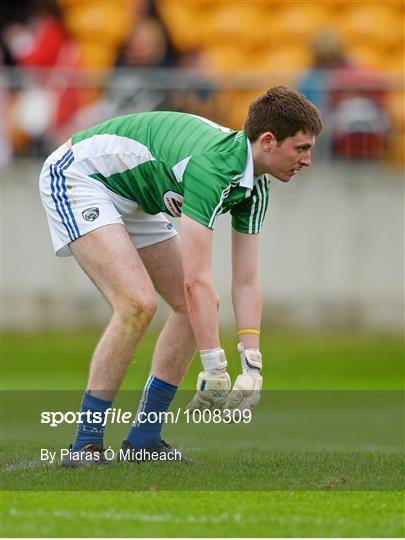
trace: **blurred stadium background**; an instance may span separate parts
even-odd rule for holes
[[[272,183],[271,201],[263,235],[261,263],[265,322],[277,327],[334,328],[400,331],[404,322],[404,149],[405,135],[404,96],[404,2],[396,1],[375,2],[327,0],[321,2],[178,0],[44,0],[1,3],[1,84],[2,256],[3,328],[22,330],[99,326],[107,320],[109,310],[72,260],[58,260],[53,256],[46,220],[36,187],[43,159],[75,131],[115,115],[148,110],[178,110],[201,115],[240,130],[250,101],[271,86],[282,83],[299,89],[321,109],[326,126],[314,152],[314,165],[289,185]],[[221,299],[222,324],[231,324],[229,226],[227,217],[220,218],[215,237],[215,279]]]

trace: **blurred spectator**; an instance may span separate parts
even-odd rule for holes
[[[26,22],[14,21],[2,28],[2,41],[14,64],[25,70],[27,86],[16,95],[13,104],[13,116],[16,121],[13,134],[14,142],[17,147],[26,145],[31,140],[39,144],[45,143],[43,136],[47,133],[56,131],[68,123],[80,106],[80,91],[72,86],[72,79],[80,62],[80,52],[76,44],[67,34],[63,25],[56,2],[49,0],[39,0],[32,6],[32,13]]]
[[[175,54],[164,28],[158,19],[151,17],[147,17],[137,23],[133,31],[125,44],[115,66],[123,67],[144,68],[169,67],[175,65]]]
[[[383,75],[364,66],[355,65],[348,60],[343,43],[338,35],[332,29],[315,35],[312,42],[313,65],[305,76],[298,82],[298,89],[321,110],[327,127],[326,134],[329,138],[333,153],[337,157],[351,159],[375,159],[383,157],[390,130],[390,121],[385,109],[385,103],[388,91]]]
[[[62,23],[60,22],[58,9],[56,4],[50,0],[37,1],[33,13],[26,23],[16,22],[8,24],[2,31],[2,38],[15,64],[24,67],[47,67],[52,66],[57,62],[59,54],[67,39]]]
[[[195,74],[189,78],[183,72],[180,80],[177,74],[171,75],[166,71],[166,82],[169,88],[163,88],[158,69],[166,69],[179,68],[190,71],[199,65],[199,54],[195,51],[187,55],[179,55],[172,44],[164,25],[158,17],[150,3],[143,18],[139,20],[122,49],[115,66],[123,69],[113,72],[108,89],[107,99],[116,105],[114,114],[132,113],[137,111],[164,110],[195,110],[201,101],[206,102],[211,93],[212,86],[205,83]],[[170,87],[174,81],[174,89]]]
[[[107,99],[116,105],[115,113],[121,114],[164,108],[164,104],[167,93],[161,86],[156,84],[156,78],[152,69],[173,67],[175,55],[163,26],[158,19],[148,14],[142,19],[138,21],[123,47],[115,65],[121,69],[113,72],[107,90]]]
[[[313,58],[313,62],[312,66],[308,72],[298,83],[298,90],[308,98],[321,112],[325,112],[328,106],[327,99],[327,91],[330,85],[330,80],[331,72],[348,66],[348,62],[343,43],[338,35],[331,30],[327,30],[315,35],[311,43],[311,50]]]

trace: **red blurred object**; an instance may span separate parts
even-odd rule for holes
[[[333,105],[340,101],[348,95],[366,95],[381,106],[384,107],[388,89],[388,85],[381,73],[361,67],[347,65],[335,70],[331,78],[331,87],[336,89],[331,92],[331,104]]]
[[[30,26],[30,37],[26,46],[16,50],[15,59],[18,65],[24,68],[53,68],[50,72],[36,76],[37,83],[45,90],[52,92],[55,98],[55,109],[53,115],[53,120],[51,128],[57,128],[69,121],[80,107],[82,102],[80,92],[77,88],[70,86],[74,73],[81,63],[79,46],[67,34],[61,22],[55,17],[51,15],[42,15],[34,19]]]
[[[386,102],[389,90],[388,86],[381,74],[363,68],[347,66],[335,71],[331,78],[331,89],[336,88],[330,92],[330,105],[332,112],[331,124],[332,134],[332,143],[335,155],[348,159],[375,159],[382,158],[387,144],[390,128],[390,121],[386,111]]]
[[[61,51],[69,41],[61,24],[55,17],[49,16],[37,20],[33,26],[31,47],[27,50],[25,54],[20,54],[17,60],[19,65],[26,67],[51,67],[58,63],[58,58]]]
[[[334,154],[345,159],[356,159],[360,160],[367,159],[378,159],[383,157],[386,146],[385,138],[378,134],[368,133],[346,133],[334,136],[333,143]]]

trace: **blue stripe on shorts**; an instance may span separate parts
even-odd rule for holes
[[[72,241],[76,239],[80,236],[80,232],[67,196],[66,179],[63,171],[70,166],[74,159],[72,150],[68,150],[56,163],[50,165],[51,187],[51,193],[57,212],[61,219],[62,223],[66,229],[69,237]]]

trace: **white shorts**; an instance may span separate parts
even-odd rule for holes
[[[74,240],[100,227],[110,224],[119,223],[125,226],[136,248],[142,248],[162,241],[177,235],[177,231],[163,214],[151,215],[144,212],[135,201],[120,196],[105,187],[100,181],[92,179],[81,170],[80,163],[75,162],[71,146],[66,142],[48,157],[42,169],[40,176],[40,191],[42,202],[46,211],[54,250],[57,256],[67,256],[71,255],[69,244]]]

